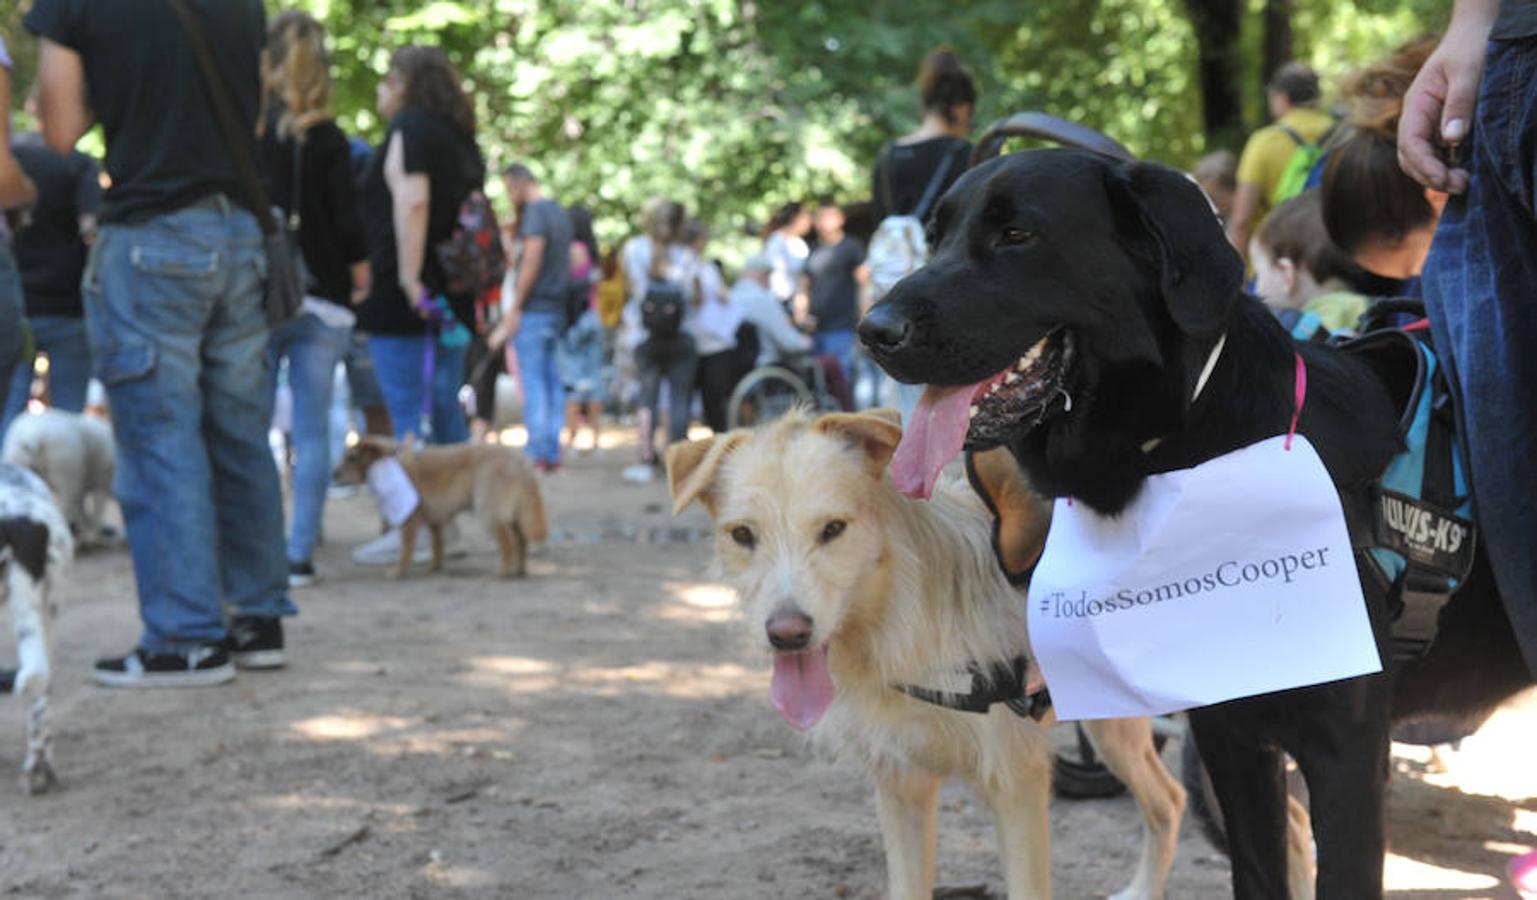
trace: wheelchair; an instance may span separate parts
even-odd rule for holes
[[[739,381],[729,398],[727,411],[728,427],[732,429],[754,427],[777,419],[798,406],[819,412],[838,410],[841,406],[830,388],[821,363],[811,354],[802,354],[757,367]]]

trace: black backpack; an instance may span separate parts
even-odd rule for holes
[[[685,294],[681,286],[671,281],[653,279],[649,283],[641,302],[641,322],[651,339],[666,339],[676,337],[681,333],[686,301]]]

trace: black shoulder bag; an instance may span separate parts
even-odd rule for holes
[[[265,309],[269,326],[281,325],[296,316],[303,299],[306,279],[297,240],[298,212],[297,207],[291,219],[280,227],[282,216],[275,216],[260,179],[252,150],[253,139],[241,125],[226,85],[217,68],[203,31],[195,15],[183,0],[167,0],[188,34],[212,109],[228,151],[250,200],[256,207],[253,212],[263,232],[268,268],[265,290]]]

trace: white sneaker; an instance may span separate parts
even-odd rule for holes
[[[367,566],[384,566],[396,564],[400,554],[400,530],[392,527],[379,537],[354,549],[351,557],[356,564]],[[445,529],[444,542],[444,558],[460,558],[466,555],[466,551],[458,545],[459,534],[456,524],[451,522]],[[423,563],[431,560],[431,543],[430,534],[425,528],[419,532],[413,548],[412,563]]]
[[[622,473],[623,479],[628,482],[640,484],[653,482],[657,476],[657,470],[654,465],[645,463],[638,463],[625,468]]]

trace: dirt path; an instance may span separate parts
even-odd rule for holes
[[[490,542],[466,527],[467,558],[451,562],[447,575],[396,582],[352,564],[345,551],[376,532],[370,500],[333,501],[317,566],[327,580],[295,595],[304,613],[288,625],[292,664],[280,673],[244,673],[232,686],[181,692],[110,692],[87,685],[86,670],[95,655],[126,650],[138,634],[130,565],[122,551],[85,556],[65,591],[58,627],[57,756],[63,787],[49,797],[23,798],[11,776],[20,762],[22,717],[17,703],[0,704],[0,897],[472,898],[873,898],[881,895],[883,869],[873,801],[863,773],[814,758],[767,704],[767,667],[746,645],[726,594],[707,580],[709,546],[692,538],[707,524],[697,512],[676,521],[664,513],[664,487],[626,485],[618,477],[628,455],[615,449],[583,459],[545,485],[557,538],[534,561],[527,581],[497,582]],[[1529,762],[1537,704],[1501,718],[1453,759],[1451,775],[1427,777],[1423,757],[1403,756],[1394,786],[1394,898],[1511,897],[1495,880],[1508,856],[1537,842],[1537,768]],[[1052,842],[1057,897],[1101,897],[1125,884],[1138,848],[1138,818],[1130,799],[1054,804]],[[940,879],[1001,883],[988,817],[967,792],[951,785],[942,798]],[[1187,823],[1169,897],[1224,897],[1227,863]],[[8,640],[0,641],[0,661],[15,659]]]

